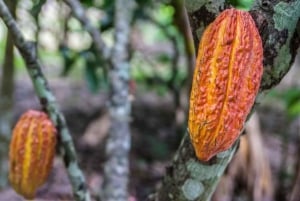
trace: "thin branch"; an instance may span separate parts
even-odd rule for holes
[[[90,34],[93,40],[94,45],[97,52],[98,57],[107,60],[109,60],[110,56],[110,50],[106,45],[102,38],[100,31],[91,24],[90,20],[86,17],[85,10],[82,6],[78,0],[64,0],[70,7],[75,17],[81,22],[84,27]]]
[[[32,43],[25,41],[24,37],[19,29],[17,24],[9,11],[3,0],[0,0],[0,15],[4,22],[8,28],[16,46],[18,48],[26,63],[27,69],[33,84],[36,93],[44,110],[46,111],[53,122],[56,126],[59,134],[59,146],[63,160],[67,169],[68,173],[73,189],[74,196],[76,200],[81,201],[90,201],[90,195],[87,189],[85,182],[84,176],[78,164],[76,153],[72,139],[69,131],[67,127],[65,119],[63,115],[60,111],[55,98],[53,94],[50,90],[46,79],[43,74],[41,70],[42,68],[41,64],[36,57],[35,48]]]
[[[181,109],[180,96],[180,87],[177,86],[176,81],[179,71],[179,62],[180,52],[179,45],[177,41],[176,36],[168,29],[168,25],[164,25],[148,14],[144,14],[144,17],[150,22],[161,30],[170,41],[171,43],[173,52],[171,66],[171,78],[169,79],[167,84],[172,91],[173,95],[173,98],[176,110]]]
[[[186,61],[187,65],[186,65],[188,73],[187,79],[186,79],[184,84],[187,84],[188,88],[187,92],[189,93],[192,85],[193,71],[195,63],[195,52],[193,44],[194,44],[193,39],[193,37],[187,12],[184,6],[184,0],[172,0],[171,3],[173,6],[175,10],[174,15],[174,23],[183,36],[185,51],[186,57]],[[186,96],[189,97],[189,94]]]
[[[128,49],[130,38],[130,26],[133,16],[134,0],[116,0],[115,5],[115,12],[114,24],[115,22],[114,45],[112,51],[111,67],[109,72],[110,90],[110,105],[109,110],[111,121],[111,126],[109,135],[106,144],[106,154],[107,160],[104,166],[104,173],[103,192],[101,196],[102,201],[128,201],[129,165],[129,155],[131,140],[129,124],[129,121],[131,109],[131,105],[129,97],[129,85],[128,85],[130,77],[129,66],[129,53]]]
[[[39,23],[39,15],[41,11],[43,6],[46,2],[48,0],[41,0],[35,4],[31,10],[31,13],[36,25],[35,38],[38,44],[39,39],[39,35],[41,28],[40,24]]]
[[[156,20],[150,17],[150,21],[160,28],[163,32],[169,39],[171,41],[173,52],[171,66],[171,73],[172,71],[171,77],[168,82],[170,82],[168,84],[173,91],[174,101],[176,109],[180,108],[181,107],[179,94],[180,96],[180,91],[176,85],[176,79],[178,75],[179,71],[179,64],[180,50],[179,45],[177,41],[176,36],[169,31],[168,27],[162,24]]]

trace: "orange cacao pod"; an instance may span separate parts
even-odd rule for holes
[[[56,129],[46,114],[39,111],[30,110],[23,114],[14,128],[10,145],[9,158],[9,179],[12,186],[16,192],[22,195],[27,199],[33,199],[36,191],[38,187],[45,183],[51,169],[53,160],[55,155],[55,148],[57,140],[56,137]]]
[[[251,16],[248,12],[234,9],[227,9],[220,14],[205,30],[199,45],[198,54],[194,74],[190,98],[189,119],[188,124],[190,136],[198,159],[206,161],[218,153],[226,150],[232,146],[239,134],[255,100],[256,95],[259,89],[261,79],[263,71],[263,50],[260,36],[255,24]]]

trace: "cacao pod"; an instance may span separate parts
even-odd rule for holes
[[[243,125],[253,105],[258,92],[263,71],[263,49],[260,36],[255,24],[251,16],[248,12],[239,10],[232,8],[223,11],[205,30],[199,45],[190,98],[189,118],[188,125],[191,140],[198,158],[203,161],[207,161],[218,153],[226,150],[231,147],[238,137],[243,127]]]
[[[23,196],[27,199],[33,199],[35,195],[37,188],[43,184],[44,184],[50,172],[55,154],[55,148],[57,140],[56,137],[56,129],[46,114],[39,111],[30,110],[23,114],[14,128],[10,145],[9,156],[9,179],[11,184],[15,191]]]

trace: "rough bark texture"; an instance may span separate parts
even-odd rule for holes
[[[288,71],[295,57],[296,52],[299,45],[299,36],[295,29],[300,16],[300,0],[289,0],[281,1],[255,1],[254,7],[250,12],[254,19],[259,29],[263,41],[264,51],[264,73],[259,96],[280,82],[280,81]],[[156,195],[151,198],[152,200],[167,201],[209,201],[220,178],[231,159],[238,143],[228,150],[219,154],[208,162],[204,163],[196,159],[194,152],[189,140],[187,132],[174,158],[172,165],[168,169],[161,188],[158,191]],[[209,0],[186,0],[185,4],[189,15],[196,47],[197,47],[202,33],[207,25],[214,20],[220,11],[230,7],[224,0],[217,1]]]
[[[172,165],[166,169],[166,175],[164,179],[163,184],[155,200],[158,201],[169,201],[174,200],[178,201],[193,200],[209,200],[216,187],[220,178],[228,164],[232,158],[235,152],[237,143],[231,148],[228,150],[219,154],[213,159],[206,163],[203,163],[198,160],[196,156],[192,145],[191,144],[188,132],[187,131],[178,150],[173,159]]]
[[[7,36],[4,61],[2,68],[2,76],[1,87],[0,96],[1,94],[0,103],[0,114],[1,112],[0,119],[0,189],[7,185],[7,176],[8,170],[7,166],[8,146],[10,137],[11,129],[12,110],[14,82],[14,47],[13,43],[12,38],[8,33]],[[7,0],[6,2],[13,16],[15,16],[15,12],[17,4],[17,0]]]
[[[36,94],[40,101],[42,107],[48,114],[50,118],[57,128],[59,141],[59,146],[61,153],[63,159],[72,185],[75,200],[86,201],[90,201],[90,195],[86,187],[84,175],[79,167],[76,154],[74,145],[64,117],[60,111],[55,98],[53,94],[48,87],[48,83],[46,79],[41,70],[42,68],[40,63],[36,56],[35,45],[25,40],[15,21],[3,0],[0,0],[0,16],[8,28],[13,39],[14,43],[20,52],[25,61],[28,73],[32,81]]]
[[[114,44],[111,56],[111,63],[109,75],[110,87],[110,100],[109,111],[111,122],[111,126],[108,138],[106,144],[106,154],[107,160],[104,166],[104,178],[103,191],[101,195],[101,201],[127,201],[128,199],[129,160],[130,142],[131,137],[130,134],[129,123],[131,107],[129,96],[129,81],[130,77],[129,66],[129,55],[128,48],[130,37],[130,25],[132,18],[134,4],[134,0],[116,0],[115,5],[115,16],[114,20],[115,25]]]

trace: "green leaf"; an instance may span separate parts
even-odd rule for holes
[[[173,17],[175,12],[174,7],[173,7],[169,5],[161,5],[158,10],[156,10],[154,14],[155,14],[155,18],[161,22],[161,23],[165,25],[169,25],[172,24],[173,20]]]
[[[99,67],[103,62],[96,57],[95,53],[90,50],[85,50],[79,53],[82,58],[84,58],[86,66],[85,67],[85,75],[88,87],[94,93],[98,91],[100,87],[100,83],[101,84],[105,85],[106,80],[105,79],[105,75],[104,68],[99,68]],[[102,72],[98,71],[101,70],[102,70]]]
[[[90,51],[92,51],[94,55],[95,61],[93,61],[97,64],[96,65],[100,67],[102,71],[102,77],[104,81],[104,82],[108,82],[108,70],[107,63],[104,59],[103,61],[103,58],[99,58],[99,56],[97,56],[96,52],[97,52],[95,47],[93,44],[90,49]]]
[[[252,0],[229,0],[230,4],[232,5],[237,9],[248,11],[250,10],[252,6],[254,1]]]
[[[59,47],[59,50],[63,58],[64,62],[64,68],[62,73],[60,74],[63,76],[67,76],[72,69],[73,69],[74,65],[77,60],[79,54],[69,48],[63,45]]]
[[[159,96],[163,96],[168,92],[168,88],[165,86],[158,85],[155,89],[156,89],[156,91]]]
[[[114,16],[113,12],[110,12],[105,15],[103,17],[100,22],[100,28],[102,32],[108,31],[109,30],[113,28],[113,16]]]
[[[102,5],[101,8],[101,9],[104,13],[100,21],[100,28],[102,32],[104,32],[113,28],[113,24],[114,10],[115,10],[114,5],[115,1],[113,0],[105,0]]]
[[[169,63],[171,60],[170,55],[166,53],[161,53],[163,54],[159,54],[157,57],[157,61],[161,62],[162,63]]]
[[[288,108],[288,115],[292,118],[294,118],[300,115],[300,98],[297,103],[295,103]]]
[[[37,20],[38,15],[40,12],[43,5],[46,1],[47,0],[37,0],[33,2],[35,3],[34,4],[30,11],[31,15]]]
[[[110,8],[114,7],[115,1],[116,0],[104,0],[102,5],[101,8],[107,10],[105,9]]]
[[[148,6],[153,4],[154,3],[150,0],[136,0],[136,3],[140,6],[138,7],[144,6]]]
[[[91,91],[95,93],[96,92],[98,91],[99,87],[99,81],[97,73],[97,69],[96,66],[91,65],[88,61],[87,64],[85,68],[85,75],[88,87]]]
[[[271,95],[272,96],[280,99],[285,105],[287,113],[290,118],[294,118],[300,115],[300,89],[296,87],[291,87],[291,88],[284,90],[286,91],[280,92],[274,90],[270,93]]]
[[[84,6],[89,7],[90,7],[94,5],[94,1],[92,0],[82,0],[80,1]]]
[[[287,107],[288,107],[292,106],[295,102],[299,102],[300,100],[300,89],[298,88],[292,87],[294,88],[291,88],[282,93],[281,96],[285,103]]]

